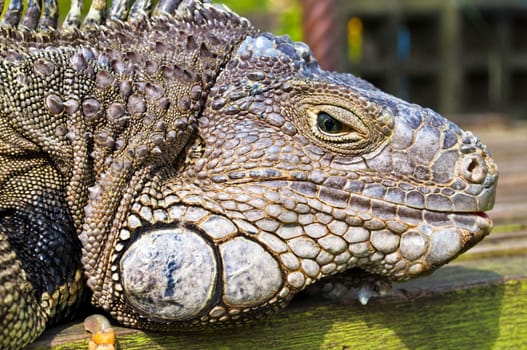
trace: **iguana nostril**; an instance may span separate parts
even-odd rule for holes
[[[482,183],[485,179],[488,173],[488,169],[482,157],[478,154],[472,154],[467,156],[463,159],[461,172],[463,177],[470,182],[478,184]]]

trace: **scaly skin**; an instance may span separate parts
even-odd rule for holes
[[[42,32],[12,28],[2,29],[0,47],[3,59],[0,65],[2,109],[0,120],[0,347],[17,349],[31,342],[47,325],[74,312],[82,293],[82,269],[92,293],[92,301],[124,325],[153,330],[184,329],[247,322],[284,307],[297,292],[318,281],[342,281],[361,287],[360,298],[366,302],[373,288],[383,289],[391,281],[409,279],[431,271],[459,255],[489,233],[492,221],[482,212],[492,208],[498,169],[479,139],[430,110],[402,101],[351,75],[321,71],[306,45],[256,31],[247,21],[226,10],[205,4],[170,1],[162,2],[149,18],[134,9],[126,19],[127,4],[114,4],[112,16],[128,22],[106,21],[101,17],[102,2],[94,3],[84,29]],[[54,20],[48,3],[48,18],[25,18],[31,29]],[[75,4],[64,27],[76,27],[79,21]],[[135,7],[149,9],[148,2],[138,2]],[[164,11],[177,12],[172,16],[158,14]]]

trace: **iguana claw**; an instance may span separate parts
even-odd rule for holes
[[[116,350],[115,332],[107,318],[104,316],[99,314],[95,314],[86,318],[84,322],[84,328],[93,335],[89,342],[88,350]]]

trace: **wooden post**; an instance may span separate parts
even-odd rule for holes
[[[338,70],[342,69],[342,57],[343,29],[336,4],[336,0],[301,0],[303,11],[303,23],[304,37],[306,42],[311,48],[321,67],[328,70]]]

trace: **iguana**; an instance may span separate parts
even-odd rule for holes
[[[0,189],[0,348],[17,349],[31,342],[49,325],[75,313],[86,285],[91,291],[91,302],[125,326],[162,331],[242,323],[265,316],[285,306],[294,295],[317,281],[352,281],[347,286],[359,288],[361,300],[366,301],[375,288],[428,273],[470,248],[490,232],[491,220],[484,212],[493,206],[498,170],[485,147],[477,138],[431,110],[394,98],[355,76],[322,70],[305,44],[259,31],[247,20],[222,7],[199,1],[161,0],[153,10],[150,0],[116,1],[107,12],[105,1],[95,0],[85,20],[80,20],[80,2],[74,2],[62,27],[57,26],[57,5],[54,0],[30,1],[23,17],[20,0],[11,0],[0,30]]]

